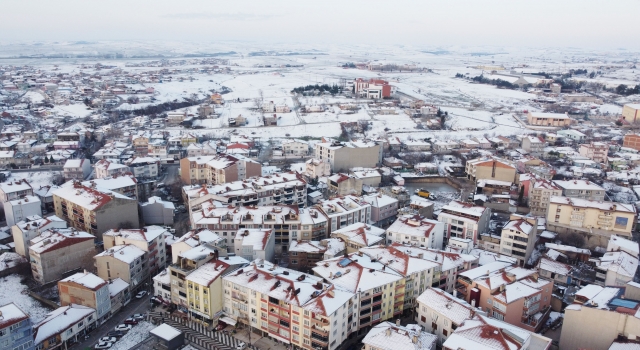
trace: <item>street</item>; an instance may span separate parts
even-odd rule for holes
[[[100,338],[105,336],[108,332],[113,331],[116,326],[122,323],[127,318],[136,313],[145,313],[150,309],[149,300],[149,293],[143,299],[137,299],[133,295],[131,302],[122,308],[119,311],[103,324],[99,326],[90,333],[90,337],[86,340],[84,340],[72,346],[72,348],[79,349],[93,348],[93,347]]]

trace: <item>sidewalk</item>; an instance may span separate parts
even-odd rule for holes
[[[251,333],[251,343],[249,340],[248,330],[246,328],[237,330],[235,334],[232,334],[232,336],[248,344],[252,344],[256,349],[265,350],[285,350],[290,349],[289,345],[279,344],[274,340],[268,337],[263,337],[255,333]],[[230,335],[234,327],[229,326],[225,329]]]

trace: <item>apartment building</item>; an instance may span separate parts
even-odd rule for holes
[[[167,304],[171,303],[171,280],[169,268],[165,269],[153,277],[153,286],[154,290],[153,295],[154,297],[159,299],[162,303]]]
[[[33,189],[29,183],[25,180],[18,180],[14,181],[0,183],[0,202],[2,203],[13,200],[19,199],[26,196],[33,196],[34,194]]]
[[[311,178],[317,178],[331,175],[331,163],[327,159],[323,160],[314,159],[310,159],[305,162],[305,173]]]
[[[640,151],[640,135],[636,134],[626,134],[623,139],[623,147],[629,148]]]
[[[472,181],[485,180],[495,180],[509,182],[514,182],[516,174],[516,167],[508,162],[499,159],[483,158],[466,161],[465,172],[468,179]]]
[[[601,142],[592,142],[588,144],[581,144],[579,148],[579,154],[597,162],[603,164],[607,164],[609,145],[605,143]]]
[[[110,229],[126,226],[132,228],[138,228],[138,205],[136,200],[112,191],[88,187],[78,182],[67,182],[61,187],[55,190],[53,194],[55,212],[57,216],[67,221],[71,227],[94,234],[98,240],[102,240],[102,233]]]
[[[42,216],[42,204],[38,196],[26,196],[25,197],[18,199],[8,201],[3,203],[6,225],[11,227],[12,226],[28,217],[35,216]]]
[[[212,248],[216,248],[225,255],[228,242],[215,233],[205,228],[197,228],[186,233],[170,245],[171,251],[171,264],[176,264],[178,261],[178,257],[184,252],[201,245],[206,245]],[[233,244],[233,240],[228,243]]]
[[[130,284],[130,289],[133,292],[144,286],[149,276],[147,253],[143,250],[132,244],[114,246],[97,255],[94,256],[95,264],[98,276],[105,280],[120,278]]]
[[[254,205],[262,206],[279,204],[305,206],[307,199],[306,182],[300,174],[292,172],[286,173],[277,173],[273,175],[216,185],[193,185],[183,187],[183,196],[191,211],[195,209],[199,209],[200,204],[211,199],[226,204],[234,206],[243,205],[247,206]]]
[[[96,326],[97,315],[95,310],[89,307],[75,304],[71,304],[59,308],[46,315],[46,318],[34,325],[33,332],[35,348],[39,350],[58,349],[66,349],[83,338],[80,338]]]
[[[410,324],[406,326],[399,325],[399,322],[394,323],[388,322],[382,322],[372,328],[362,341],[364,345],[363,350],[387,350],[404,349],[427,350],[436,350],[436,345],[437,337],[433,334],[426,332],[419,326],[415,324]]]
[[[603,286],[625,286],[628,282],[633,281],[635,275],[638,267],[638,259],[637,255],[633,255],[625,251],[608,251],[601,257],[590,260],[595,264],[595,284]]]
[[[161,197],[151,196],[146,203],[141,203],[140,205],[144,222],[149,225],[157,224],[162,225],[173,225],[174,221],[174,214],[175,206],[173,202],[161,200]]]
[[[560,196],[563,190],[553,182],[548,180],[532,177],[529,186],[528,201],[530,209],[530,214],[534,216],[546,216],[549,205],[550,198],[553,196]]]
[[[304,157],[308,155],[310,151],[310,148],[308,143],[302,140],[291,139],[293,140],[282,140],[282,152],[285,157]]]
[[[327,222],[326,227],[326,232],[324,236],[319,237],[320,239],[330,237],[331,233],[337,230],[355,223],[369,223],[371,216],[371,205],[361,197],[349,195],[342,197],[338,197],[331,199],[321,201],[312,207],[314,209],[326,218]]]
[[[354,311],[358,296],[335,285],[327,284],[317,277],[256,260],[249,266],[223,277],[224,298],[223,311],[230,318],[260,332],[262,336],[269,337],[280,342],[304,349],[319,349],[332,350],[337,348],[356,328]]]
[[[149,151],[148,146],[149,148],[149,137],[142,135],[132,136],[132,142],[134,151],[136,156],[144,156],[148,155]]]
[[[538,220],[535,218],[526,217],[519,218],[513,214],[511,220],[502,228],[500,244],[500,254],[512,257],[518,260],[518,264],[522,266],[528,261],[534,249],[537,238],[537,225]]]
[[[345,254],[347,250],[345,241],[339,238],[328,238],[320,241],[298,240],[292,241],[289,247],[289,254],[288,267],[295,270],[310,273],[312,267],[316,266],[316,263],[320,261],[333,258],[337,256]]]
[[[381,226],[385,226],[391,223],[397,218],[399,203],[398,199],[379,193],[378,194],[366,195],[362,198],[371,205],[371,222],[376,225]]]
[[[386,80],[372,78],[368,80],[365,80],[361,78],[358,78],[353,81],[354,93],[366,98],[371,99],[377,99],[390,98],[392,91],[392,87]]]
[[[217,250],[205,244],[203,244],[182,252],[177,257],[176,262],[168,266],[171,294],[171,303],[178,305],[181,311],[188,312],[189,308],[187,289],[186,277],[191,273],[203,265],[209,262],[218,259]]]
[[[562,196],[572,198],[577,198],[595,201],[604,201],[606,194],[604,188],[588,180],[554,180],[553,183],[562,189]]]
[[[384,244],[385,234],[384,229],[363,223],[355,223],[332,232],[331,236],[342,241],[347,253],[353,253],[358,251],[362,248],[380,244]]]
[[[354,176],[340,173],[334,175],[327,178],[327,187],[331,195],[343,196],[346,195],[362,195],[362,188],[363,184],[362,180]]]
[[[437,345],[441,346],[456,329],[467,319],[472,317],[478,310],[473,307],[463,300],[459,299],[440,289],[428,287],[416,300],[417,304],[415,319],[416,323],[428,332],[437,336]]]
[[[540,137],[536,136],[528,136],[530,135],[522,137],[521,145],[522,149],[526,151],[530,154],[536,157],[541,157],[544,153],[544,149],[547,145],[546,141]]]
[[[60,302],[60,306],[65,306],[75,304],[86,306],[96,310],[96,315],[97,323],[101,324],[111,317],[111,301],[109,289],[109,283],[94,274],[84,271],[72,275],[62,280],[58,281],[58,287]]]
[[[546,126],[560,127],[571,126],[572,120],[567,114],[557,113],[550,113],[534,112],[530,111],[527,116],[527,121],[529,125]]]
[[[29,254],[29,248],[32,239],[36,238],[42,232],[52,229],[63,229],[67,228],[67,222],[54,215],[46,218],[42,218],[39,216],[30,216],[12,226],[11,231],[15,247],[15,251],[22,256],[27,257]]]
[[[120,278],[116,278],[108,281],[108,288],[110,296],[111,310],[111,315],[113,315],[129,303],[131,299],[131,295],[129,289],[129,284]]]
[[[468,203],[457,201],[453,201],[442,208],[437,220],[445,224],[445,236],[447,239],[451,237],[470,239],[475,243],[478,239],[479,235],[487,231],[488,226],[491,214],[491,209],[478,206]]]
[[[156,226],[146,226],[140,229],[114,229],[107,231],[103,234],[103,242],[105,250],[117,246],[131,244],[148,253],[147,254],[148,268],[150,274],[154,275],[161,270],[163,270],[168,263],[166,260],[166,253],[167,245],[165,241],[165,235],[167,231],[164,227]]]
[[[459,296],[472,305],[486,311],[488,315],[494,318],[525,329],[532,332],[538,332],[545,323],[551,310],[550,306],[553,287],[553,281],[538,278],[537,271],[511,266],[508,262],[496,261],[459,274],[456,289]]]
[[[587,285],[576,292],[574,304],[567,306],[565,310],[562,331],[559,344],[561,349],[609,349],[612,342],[621,336],[632,340],[637,339],[640,326],[640,320],[637,316],[640,312],[640,300],[626,297],[624,287]]]
[[[63,173],[65,181],[74,180],[83,180],[88,177],[91,172],[91,165],[89,159],[68,159],[63,167]]]
[[[35,349],[33,341],[32,322],[30,316],[13,303],[10,303],[0,306],[0,315],[2,315],[2,319],[0,319],[0,343],[5,349],[33,350]]]
[[[463,349],[467,350],[476,349],[496,349],[503,350],[510,349],[533,350],[546,350],[552,348],[552,339],[540,335],[530,331],[490,317],[479,314],[476,314],[466,320],[456,328],[442,346],[443,350],[458,350]],[[487,344],[489,341],[491,345]]]
[[[406,215],[397,219],[386,231],[387,241],[387,245],[395,242],[401,244],[419,246],[423,248],[439,249],[443,249],[443,243],[445,222],[427,219],[419,215]]]
[[[156,179],[160,174],[160,162],[158,159],[150,157],[134,157],[134,158],[126,162],[126,164],[131,170],[134,176],[139,179]]]
[[[636,123],[640,117],[640,104],[626,104],[623,106],[622,115],[623,119],[630,123]]]
[[[95,179],[81,182],[82,185],[93,189],[98,189],[112,191],[133,199],[138,199],[138,180],[130,173],[126,174],[116,175],[99,179]]]
[[[367,142],[363,141],[347,142],[342,143],[333,141],[335,142],[323,142],[315,144],[315,158],[321,161],[328,161],[333,172],[345,172],[352,168],[356,167],[373,168],[382,163],[382,148],[380,144],[375,142]]]
[[[207,229],[213,232],[225,241],[218,245],[223,251],[236,249],[234,240],[238,231],[246,229],[258,229],[271,230],[273,234],[275,253],[279,254],[287,251],[290,242],[302,238],[301,221],[298,208],[294,206],[263,206],[219,207],[211,202],[207,202],[202,205],[202,209],[192,214],[192,227],[199,229]],[[307,229],[308,235],[312,229]]]
[[[564,197],[551,197],[547,218],[547,225],[556,226],[581,232],[594,232],[607,237],[613,234],[629,237],[635,224],[636,212],[635,207],[631,205],[613,202],[608,202],[592,201],[583,199]]]
[[[189,306],[189,312],[192,318],[202,322],[207,325],[215,325],[220,317],[223,307],[223,287],[222,278],[226,275],[250,263],[242,257],[230,256],[221,259],[211,260],[202,265],[186,276],[185,280],[187,287],[187,302]]]
[[[269,229],[250,229],[247,228],[236,231],[234,242],[234,253],[238,256],[240,256],[249,261],[260,259],[272,262],[274,258],[274,250],[275,236],[273,231]]]
[[[30,241],[29,252],[29,258],[34,279],[40,284],[44,284],[61,279],[64,274],[75,269],[92,269],[92,258],[95,253],[94,236],[86,232],[83,232],[72,229],[51,229],[43,232],[38,236]]]
[[[248,179],[252,177],[258,177],[262,175],[262,168],[261,164],[257,162],[239,155],[220,154],[216,155],[191,157],[184,158],[180,160],[180,170],[181,178],[184,183],[189,185],[196,184],[208,184],[212,185],[228,183]]]
[[[98,179],[115,176],[122,175],[126,173],[130,173],[131,169],[126,165],[114,162],[114,161],[103,159],[95,163],[94,168],[94,178]]]

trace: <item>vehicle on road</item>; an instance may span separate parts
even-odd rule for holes
[[[120,324],[113,329],[116,331],[118,331],[127,332],[132,329],[132,325],[124,324]]]
[[[134,318],[126,318],[123,323],[126,325],[136,325],[140,322]]]
[[[107,337],[112,337],[119,338],[123,337],[126,333],[122,331],[111,331],[106,334]]]
[[[114,343],[110,342],[98,342],[94,347],[94,349],[108,349],[112,347]]]
[[[138,320],[136,321],[141,321],[145,319],[145,315],[143,314],[137,313],[139,314],[135,314],[131,315],[131,318]]]
[[[147,295],[147,291],[139,291],[141,292],[137,293],[136,298],[139,299],[140,299]]]
[[[106,336],[99,339],[98,342],[109,342],[114,343],[118,340],[117,339],[116,337],[112,337]]]

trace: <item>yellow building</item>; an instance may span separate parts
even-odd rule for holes
[[[627,122],[632,123],[636,122],[639,117],[640,119],[640,104],[625,104],[622,111],[622,116]]]
[[[516,167],[507,162],[499,159],[489,159],[485,158],[483,159],[476,159],[467,161],[465,172],[470,180],[475,181],[484,179],[499,180],[499,181],[514,182],[516,173]]]
[[[562,127],[571,125],[572,120],[567,114],[559,113],[549,113],[533,112],[529,112],[527,116],[527,121],[529,125],[549,126],[558,127]]]
[[[634,226],[636,214],[634,205],[611,202],[592,201],[583,199],[563,197],[551,197],[547,217],[547,223],[550,224],[570,228],[575,228],[581,231],[587,231],[604,235],[608,235],[615,234],[629,237]]]

